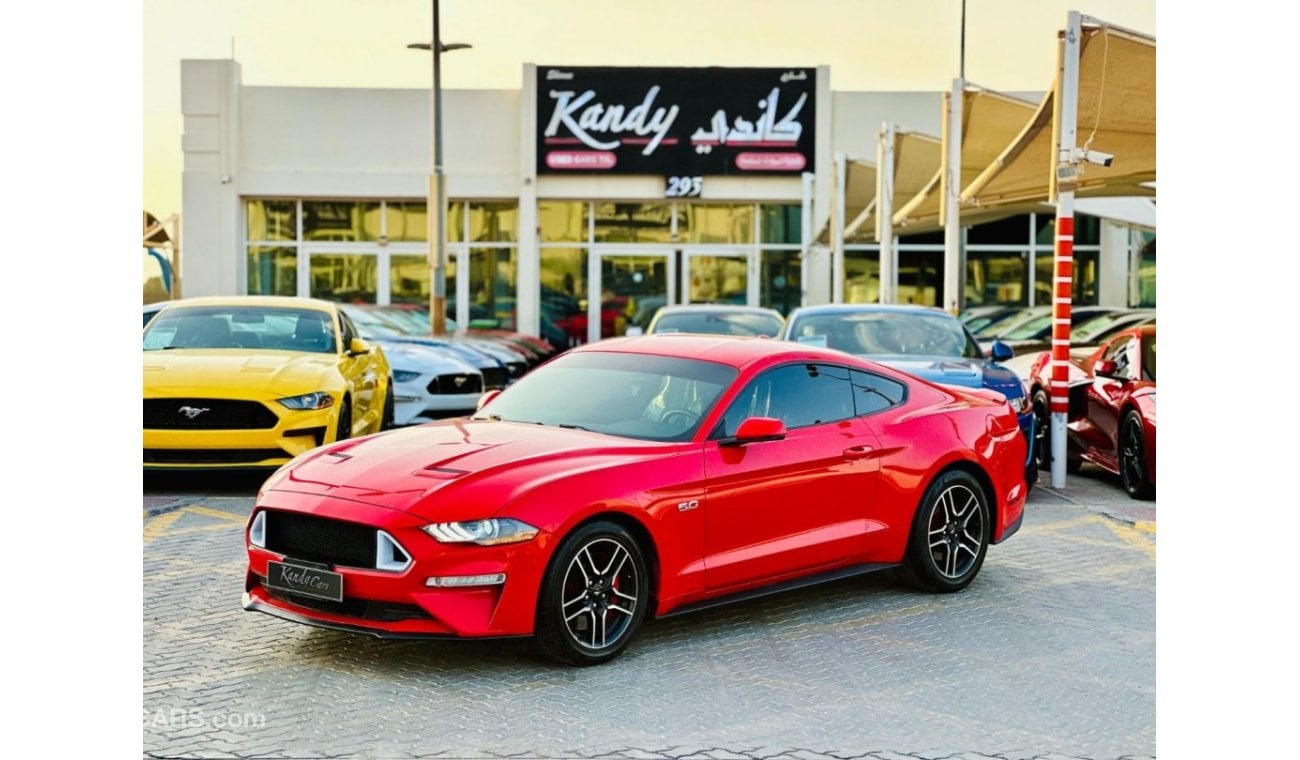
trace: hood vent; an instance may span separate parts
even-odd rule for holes
[[[441,479],[454,479],[469,473],[465,470],[442,467],[437,465],[430,465],[413,473],[417,476]]]

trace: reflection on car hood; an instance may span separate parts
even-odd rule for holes
[[[143,351],[143,378],[145,393],[191,393],[219,389],[226,391],[250,390],[260,396],[310,392],[322,390],[322,377],[337,365],[339,360],[336,354],[240,349],[174,349]]]
[[[382,339],[370,341],[378,344],[383,350],[391,368],[396,371],[412,371],[437,374],[471,372],[476,372],[477,368],[450,351],[432,346]]]
[[[991,361],[959,357],[904,355],[874,355],[867,358],[932,382],[971,388],[984,388],[994,390],[1009,398],[1017,398],[1024,394],[1023,387],[1014,372]]]
[[[316,450],[308,458],[293,465],[270,489],[327,494],[408,512],[430,520],[476,519],[489,516],[520,494],[546,482],[612,466],[676,455],[679,446],[624,439],[590,432],[524,423],[461,419],[406,428],[344,442]]]

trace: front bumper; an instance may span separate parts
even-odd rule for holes
[[[143,430],[143,468],[151,470],[177,470],[244,468],[276,468],[298,455],[325,443],[333,441],[338,427],[338,404],[322,410],[299,410],[277,409],[263,401],[279,417],[275,427],[262,429],[209,430],[197,429]]]
[[[294,561],[292,557],[246,543],[248,556],[244,608],[300,623],[388,638],[488,638],[532,635],[537,596],[545,566],[544,535],[520,544],[489,546],[439,543],[421,529],[428,521],[401,511],[331,497],[270,490],[254,510],[272,509],[267,521],[274,521],[277,512],[290,512],[358,524],[384,531],[396,540],[412,560],[402,572],[332,565],[328,568],[342,576],[343,602],[309,599],[264,586],[269,561]],[[452,588],[429,587],[426,582],[429,577],[481,575],[504,572],[506,579],[502,585]]]

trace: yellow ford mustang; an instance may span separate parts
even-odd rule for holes
[[[333,303],[313,299],[266,296],[189,298],[164,308],[143,331],[143,462],[146,469],[276,468],[298,454],[328,442],[378,431],[391,425],[390,368],[380,348],[361,341],[351,321]]]

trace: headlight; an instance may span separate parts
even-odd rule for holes
[[[528,541],[537,535],[538,529],[518,520],[509,518],[495,519],[441,523],[423,526],[423,530],[440,542],[445,543],[475,543],[481,545],[495,545]]]
[[[1009,398],[1008,400],[1013,410],[1018,414],[1022,414],[1028,411],[1031,406],[1031,401],[1028,395],[1023,395],[1016,398]]]
[[[392,374],[394,382],[399,383],[403,383],[413,381],[417,379],[421,373],[413,371],[398,370],[394,370]]]
[[[323,409],[333,406],[334,398],[328,393],[324,391],[318,391],[297,396],[282,398],[278,400],[285,407],[295,410],[316,410]]]

